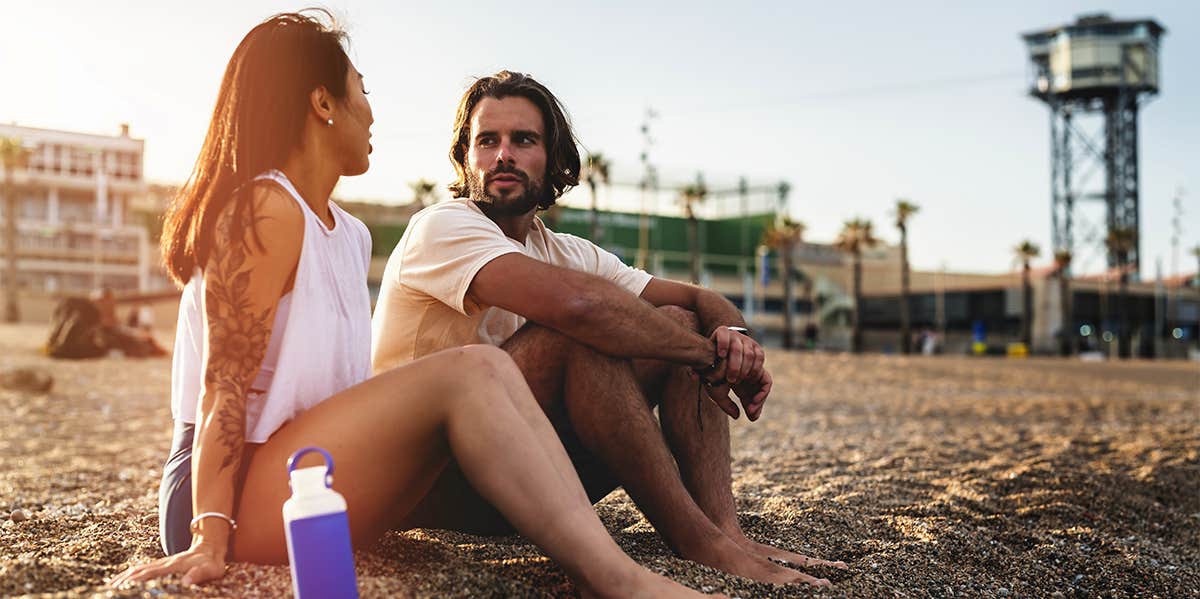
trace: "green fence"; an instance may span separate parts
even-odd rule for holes
[[[774,220],[774,214],[758,214],[736,218],[698,221],[700,254],[747,257],[753,257],[765,230]],[[629,264],[634,262],[639,245],[640,214],[600,211],[599,220],[601,235],[597,243],[616,254]],[[681,217],[649,215],[649,251],[654,253],[685,254],[689,252],[687,220]],[[563,207],[541,216],[553,230],[585,238],[589,237],[591,225],[591,212],[585,209]],[[373,256],[388,256],[404,234],[405,225],[399,224],[384,225],[368,223],[373,245]]]
[[[774,220],[774,214],[758,214],[743,217],[717,220],[700,220],[697,225],[700,254],[730,256],[753,257],[765,230]],[[620,256],[630,264],[635,259],[639,244],[640,214],[600,211],[598,218],[600,229],[600,239],[594,241]],[[687,218],[651,215],[648,218],[649,238],[649,251],[682,254],[689,253]],[[585,209],[559,208],[556,217],[543,214],[543,219],[556,219],[556,223],[550,225],[554,230],[588,238],[591,227],[591,212]]]

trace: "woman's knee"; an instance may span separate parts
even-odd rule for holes
[[[509,354],[499,347],[483,344],[477,344],[460,347],[454,350],[458,354],[452,357],[456,372],[463,374],[463,378],[475,383],[482,383],[499,384],[510,383],[518,379],[523,380],[521,373],[513,359]]]

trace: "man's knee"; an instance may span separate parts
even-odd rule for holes
[[[514,357],[523,354],[559,353],[565,348],[577,343],[573,339],[554,329],[530,321],[519,329],[500,346],[503,350]]]
[[[624,359],[609,356],[584,343],[556,330],[529,321],[500,347],[512,357],[524,372],[530,367],[544,368],[554,364],[565,365],[565,360],[584,359]]]
[[[659,312],[666,315],[679,324],[690,330],[699,331],[700,325],[698,317],[693,311],[674,305],[666,305],[656,308]]]

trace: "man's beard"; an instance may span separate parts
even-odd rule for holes
[[[481,205],[490,216],[516,216],[525,214],[539,206],[544,194],[543,186],[532,183],[527,174],[514,167],[499,166],[491,171],[482,179],[473,171],[467,171],[466,176],[469,195],[470,199]],[[524,191],[521,195],[513,197],[507,197],[495,195],[488,192],[487,186],[491,178],[500,174],[507,174],[519,177]]]

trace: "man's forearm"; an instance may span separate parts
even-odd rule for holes
[[[729,326],[746,327],[743,316],[733,303],[723,296],[713,291],[701,288],[697,291],[694,311],[699,321],[701,333],[709,337],[718,326]]]
[[[708,338],[681,325],[643,300],[614,285],[598,279],[586,285],[587,289],[578,295],[578,304],[571,312],[572,316],[553,323],[542,323],[603,353],[619,357],[657,359],[699,367],[710,365],[715,357],[715,346]]]

